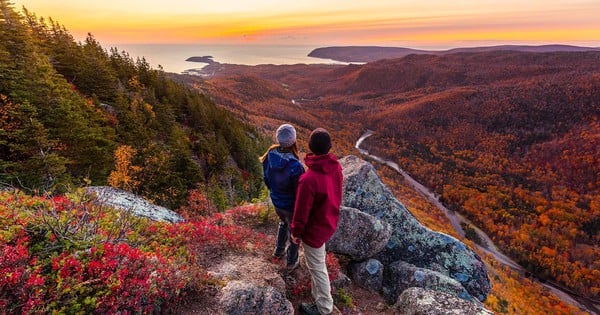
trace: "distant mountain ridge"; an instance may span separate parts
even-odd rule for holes
[[[464,52],[470,53],[500,51],[539,52],[571,52],[600,51],[600,47],[585,47],[566,45],[542,45],[538,46],[528,45],[497,45],[499,46],[476,47],[455,48],[447,50],[423,50],[400,47],[366,46],[342,46],[317,48],[310,52],[308,56],[317,58],[328,59],[344,62],[370,62],[383,59],[401,58],[411,54],[426,54],[441,55]]]

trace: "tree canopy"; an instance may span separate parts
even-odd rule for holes
[[[106,51],[90,33],[83,42],[76,42],[64,26],[50,19],[39,18],[26,10],[21,13],[17,12],[9,1],[0,0],[0,184],[13,186],[33,191],[62,191],[70,187],[86,184],[105,185],[111,172],[118,171],[119,154],[124,146],[131,148],[128,165],[136,170],[134,181],[138,185],[126,187],[165,206],[178,207],[184,202],[188,190],[199,186],[206,187],[209,196],[213,196],[218,206],[222,208],[257,195],[260,188],[261,177],[257,157],[264,144],[264,139],[256,130],[216,105],[204,95],[168,78],[162,70],[154,70],[143,58],[135,60],[126,52],[113,48]],[[217,185],[202,185],[210,182]]]

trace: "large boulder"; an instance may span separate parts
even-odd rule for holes
[[[354,263],[350,265],[351,276],[354,283],[361,287],[373,292],[378,292],[382,290],[383,284],[383,275],[384,267],[382,263],[375,259],[369,259],[362,262]]]
[[[130,212],[136,216],[145,217],[155,221],[165,221],[175,223],[184,221],[183,217],[176,213],[164,207],[155,205],[143,198],[134,194],[116,188],[105,186],[91,186],[86,188],[87,192],[95,196],[97,202],[123,211]]]
[[[461,283],[471,295],[482,301],[486,298],[491,289],[491,285],[485,266],[480,257],[463,243],[448,235],[430,230],[419,223],[413,215],[396,199],[392,193],[381,181],[371,164],[355,156],[346,156],[340,160],[342,165],[344,178],[343,205],[358,209],[390,224],[392,235],[386,247],[376,258],[386,265],[399,260],[408,262],[418,267],[425,268],[437,271],[454,279]]]
[[[399,261],[391,264],[384,269],[383,292],[384,297],[388,303],[393,304],[401,293],[405,290],[411,287],[419,287],[447,293],[472,302],[473,298],[458,281],[438,272],[424,268],[420,268],[405,262]]]
[[[240,281],[231,281],[221,290],[222,294],[219,300],[221,306],[224,314],[234,315],[257,314],[267,315],[294,314],[294,310],[290,301],[278,290],[269,286],[257,286],[251,283]]]
[[[327,250],[335,253],[347,255],[357,262],[373,256],[384,249],[390,238],[391,232],[388,224],[377,219],[373,216],[353,208],[341,207],[340,212],[340,217],[336,231],[332,237],[327,243]]]
[[[207,274],[218,282],[228,284],[219,290],[218,299],[214,304],[219,310],[212,310],[208,313],[223,314],[293,314],[293,306],[285,296],[286,284],[279,272],[279,266],[270,262],[260,255],[245,253],[222,253],[223,255],[211,260],[211,265],[206,267]]]
[[[446,293],[415,287],[406,290],[402,293],[394,307],[396,314],[407,315],[490,315],[494,313],[487,310],[477,303],[469,302]]]

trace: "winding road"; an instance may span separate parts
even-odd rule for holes
[[[416,190],[425,197],[438,208],[443,211],[445,215],[449,220],[452,226],[458,234],[464,237],[465,233],[460,223],[465,223],[473,227],[481,240],[482,245],[475,245],[481,250],[491,255],[499,262],[523,274],[529,274],[525,269],[500,251],[488,235],[460,214],[449,209],[442,204],[437,196],[426,187],[418,182],[402,169],[394,162],[371,154],[366,150],[359,148],[365,139],[375,134],[373,130],[368,130],[355,142],[355,148],[362,154],[369,157],[374,160],[393,169],[403,176],[406,181]],[[592,314],[600,315],[600,307],[588,299],[582,297],[566,291],[555,285],[541,282],[536,278],[531,278],[548,289],[566,303],[574,305]]]

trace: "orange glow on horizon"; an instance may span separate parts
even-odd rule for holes
[[[240,43],[318,45],[428,45],[449,46],[457,42],[484,42],[504,44],[512,42],[551,43],[600,46],[600,20],[595,12],[600,12],[600,5],[584,0],[536,0],[525,3],[517,0],[492,0],[486,1],[456,0],[451,3],[443,0],[424,0],[416,4],[396,0],[364,1],[308,0],[283,4],[274,0],[256,0],[250,4],[240,0],[221,0],[208,6],[192,0],[175,0],[169,1],[139,0],[119,1],[115,0],[93,1],[61,0],[12,0],[17,8],[23,6],[38,16],[50,17],[64,25],[78,39],[83,39],[89,31],[101,42],[113,44],[126,43]]]

